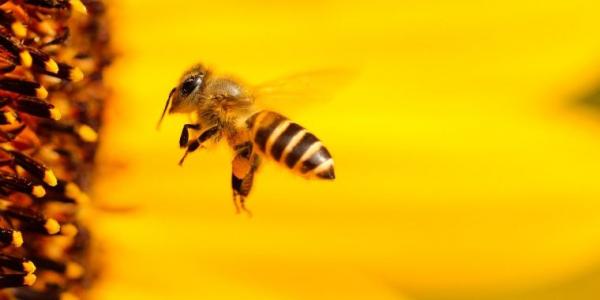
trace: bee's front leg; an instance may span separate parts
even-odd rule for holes
[[[200,124],[185,124],[183,127],[183,129],[180,136],[179,143],[180,147],[183,148],[187,146],[189,141],[189,129],[198,130],[202,129]]]
[[[187,145],[187,147],[186,151],[184,155],[179,162],[179,165],[182,165],[188,154],[189,153],[193,152],[199,148],[202,144],[203,143],[209,139],[214,137],[215,136],[220,132],[221,128],[217,126],[215,126],[208,129],[201,134],[198,138]]]

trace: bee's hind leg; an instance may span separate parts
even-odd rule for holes
[[[186,151],[184,155],[179,162],[179,165],[182,165],[188,154],[195,151],[196,150],[206,141],[211,138],[215,137],[219,132],[221,128],[216,126],[215,126],[208,129],[201,134],[198,138],[187,145],[187,147]]]
[[[236,177],[235,174],[232,174],[232,178],[233,200],[236,211],[236,213],[240,213],[242,211],[246,213],[250,216],[252,216],[251,211],[247,209],[245,205],[245,201],[252,187],[254,175],[254,171],[251,171],[247,176],[242,179]]]
[[[232,179],[233,199],[236,210],[239,214],[240,209],[250,215],[252,214],[245,206],[245,201],[252,188],[254,175],[260,163],[258,155],[252,153],[252,143],[247,143],[236,147],[237,153],[232,162]]]
[[[246,198],[249,194],[252,187],[253,181],[253,172],[249,172],[244,178],[239,178],[232,172],[232,180],[233,200],[236,211],[236,213],[240,213],[241,210],[251,215],[251,213],[245,206],[245,202]]]

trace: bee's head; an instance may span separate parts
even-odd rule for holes
[[[208,70],[202,65],[199,64],[194,66],[184,73],[176,87],[172,89],[166,102],[164,110],[158,125],[159,125],[168,109],[168,112],[170,113],[184,113],[193,111],[197,106],[202,97],[202,93],[204,86],[205,79],[208,74]],[[172,104],[169,110],[169,102]]]
[[[183,74],[177,86],[171,92],[171,107],[168,113],[186,112],[193,111],[201,98],[207,72],[206,68],[201,65],[195,65]]]

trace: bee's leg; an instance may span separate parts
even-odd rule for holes
[[[239,214],[240,209],[251,215],[250,211],[245,208],[245,200],[251,190],[253,183],[254,175],[259,165],[259,157],[255,154],[252,153],[252,144],[248,147],[240,148],[237,153],[232,162],[232,178],[233,200],[237,211]]]
[[[179,165],[182,165],[188,154],[198,149],[204,142],[213,137],[221,130],[221,128],[217,126],[215,126],[210,128],[205,131],[195,140],[188,144],[186,151],[184,155],[179,162]]]
[[[240,213],[240,211],[244,211],[246,213],[250,216],[253,214],[245,207],[245,201],[252,187],[254,175],[254,171],[251,171],[244,179],[240,179],[232,175],[233,200],[236,209],[236,213]]]
[[[202,129],[201,128],[200,124],[185,124],[183,127],[183,129],[179,140],[179,144],[181,148],[183,148],[187,146],[189,141],[189,129],[198,130]]]

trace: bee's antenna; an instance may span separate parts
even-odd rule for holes
[[[173,94],[175,92],[176,88],[173,88],[169,94],[168,98],[165,105],[164,109],[158,122],[157,121],[156,130],[159,130],[163,119],[166,113]]]

